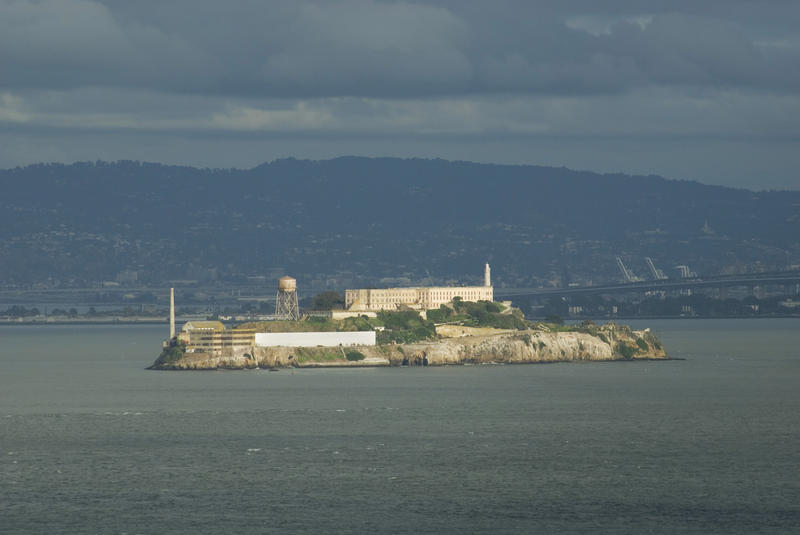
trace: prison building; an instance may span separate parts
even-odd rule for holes
[[[252,348],[255,344],[255,329],[234,329],[228,330],[220,321],[197,321],[185,323],[177,338],[186,344],[187,352],[202,352],[232,348],[238,349],[245,348]]]
[[[427,310],[439,308],[443,304],[449,303],[458,297],[465,301],[493,301],[493,287],[475,286],[473,287],[424,287],[346,290],[345,300],[346,308],[351,311],[369,311],[396,310],[404,308],[409,308],[417,310]]]
[[[444,287],[418,287],[375,289],[348,289],[345,293],[345,305],[348,311],[359,312],[390,310],[409,308],[416,310],[426,310],[437,309],[443,304],[449,303],[457,297],[465,301],[493,301],[493,289],[491,282],[490,267],[487,262],[484,269],[484,286]]]

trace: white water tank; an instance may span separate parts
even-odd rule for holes
[[[285,276],[279,279],[279,285],[278,287],[280,291],[289,292],[295,292],[297,288],[297,280],[289,276]]]

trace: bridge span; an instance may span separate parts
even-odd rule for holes
[[[555,288],[496,288],[494,294],[497,297],[534,296],[558,296],[604,294],[615,294],[635,292],[640,293],[651,291],[667,291],[690,290],[708,288],[751,287],[766,286],[788,286],[800,284],[800,271],[783,272],[689,278],[681,279],[669,279],[590,286]]]

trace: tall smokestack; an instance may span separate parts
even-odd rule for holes
[[[484,286],[486,287],[490,287],[491,285],[491,278],[489,262],[485,264],[484,281]]]
[[[175,328],[175,313],[174,292],[174,288],[170,288],[170,340],[174,339],[176,335]]]

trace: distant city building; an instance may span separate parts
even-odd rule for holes
[[[116,282],[123,283],[134,283],[138,281],[139,275],[138,271],[130,270],[125,270],[120,272],[116,276]]]
[[[416,310],[429,310],[438,308],[458,297],[465,301],[493,301],[493,288],[491,284],[490,267],[487,262],[484,273],[484,286],[444,287],[417,287],[374,289],[348,289],[345,293],[345,306],[347,310],[355,312],[365,311],[397,310],[403,308],[410,308]]]

